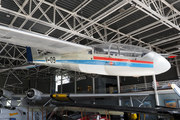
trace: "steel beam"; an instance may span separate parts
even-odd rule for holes
[[[96,78],[92,77],[92,84],[93,90],[93,94],[95,94],[95,79]]]
[[[74,94],[78,93],[77,92],[77,83],[76,76],[76,72],[75,70],[74,81]]]
[[[61,71],[61,95],[63,92],[63,73]]]
[[[145,1],[147,2],[142,2],[138,0],[133,0],[133,2],[134,2],[139,6],[141,7],[148,12],[148,15],[152,15],[157,18],[160,19],[161,22],[167,26],[171,28],[173,27],[174,28],[180,31],[180,29],[179,25],[176,24],[167,19],[164,14],[164,10],[161,8],[163,7],[161,1],[159,0],[159,2],[158,0],[159,4],[154,0],[151,1],[151,4],[149,1],[143,0],[141,1]],[[156,9],[154,11],[151,6],[152,6]],[[145,4],[148,3],[150,4]]]
[[[97,17],[92,20],[89,20],[89,24],[88,22],[85,26],[84,24],[84,28],[88,28],[89,27],[95,23],[96,23],[106,17],[120,8],[129,3],[125,0],[123,0],[123,1],[114,6],[108,10]],[[72,36],[73,35],[68,35],[68,36],[63,39],[66,40],[67,40],[71,38]],[[75,31],[80,32],[84,29],[80,28],[77,30]]]
[[[157,86],[156,77],[157,76],[153,75],[153,79],[154,89],[155,97],[156,105],[159,106],[160,104],[159,103],[159,99],[157,91]]]
[[[71,34],[79,36],[84,38],[88,38],[87,39],[95,41],[99,43],[104,43],[104,42],[98,39],[94,38],[91,37],[80,33],[76,31],[72,31],[66,28],[54,25],[54,24],[49,23],[45,21],[39,20],[39,19],[24,15],[20,13],[18,13],[14,11],[4,8],[3,9],[1,6],[0,11],[7,12],[10,14],[14,15],[18,14],[19,17],[27,19],[31,19],[30,20],[46,26],[52,27],[53,28],[58,29],[62,31],[67,32]]]

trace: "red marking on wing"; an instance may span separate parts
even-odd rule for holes
[[[176,56],[170,56],[167,58],[174,58],[178,56]]]

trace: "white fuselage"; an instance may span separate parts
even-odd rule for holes
[[[154,52],[151,52],[142,57],[132,57],[116,56],[112,56],[97,54],[89,54],[85,52],[84,53],[64,54],[65,55],[53,54],[45,55],[33,56],[33,63],[35,63],[53,67],[71,70],[88,73],[97,74],[107,75],[120,76],[144,76],[162,73],[166,71],[170,68],[170,64],[169,63],[165,58]]]

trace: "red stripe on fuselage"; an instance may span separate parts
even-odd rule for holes
[[[101,60],[114,61],[128,62],[139,63],[144,63],[149,64],[153,64],[153,62],[145,61],[132,60],[126,59],[110,58],[104,57],[93,56],[94,59],[97,60]]]

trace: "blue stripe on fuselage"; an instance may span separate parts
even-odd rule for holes
[[[98,65],[113,66],[120,66],[135,67],[150,68],[153,68],[153,64],[139,63],[125,62],[120,62],[112,61],[114,62],[110,61],[96,60],[56,60],[57,64],[58,62],[60,63],[64,63],[79,64],[83,64],[94,65]],[[45,60],[33,60],[36,62],[45,62]]]
[[[45,62],[45,60],[33,60],[36,62]]]

